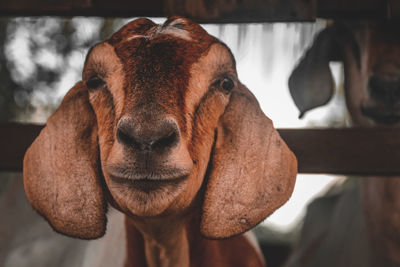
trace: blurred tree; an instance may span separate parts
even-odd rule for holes
[[[80,79],[80,74],[87,51],[92,45],[110,36],[120,20],[116,19],[90,18],[64,18],[39,17],[35,18],[0,18],[0,112],[0,121],[43,121],[58,104],[64,94],[74,83]]]
[[[13,119],[17,113],[16,108],[17,106],[14,97],[14,93],[23,89],[11,78],[10,70],[8,68],[8,62],[7,58],[5,54],[4,45],[6,41],[7,37],[7,33],[8,19],[2,18],[0,20],[0,45],[3,49],[0,50],[0,111],[0,121],[7,121]]]

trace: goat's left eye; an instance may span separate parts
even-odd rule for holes
[[[93,89],[98,88],[104,85],[105,83],[102,79],[97,76],[95,76],[91,78],[86,82],[87,87]]]
[[[226,91],[230,92],[234,87],[235,85],[233,81],[232,80],[232,79],[226,77],[221,80],[220,79],[220,84],[221,88],[225,90]]]

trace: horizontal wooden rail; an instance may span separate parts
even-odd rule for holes
[[[362,175],[400,175],[400,130],[393,128],[340,128],[338,129],[287,129],[279,130],[282,137],[298,158],[299,170],[300,173],[320,173],[339,174]]]
[[[289,0],[267,1],[243,1],[246,3],[239,3],[220,6],[212,6],[215,4],[202,0],[148,0],[144,1],[140,0],[77,0],[59,1],[37,0],[16,0],[10,1],[0,0],[0,15],[15,16],[94,16],[117,17],[136,17],[140,16],[149,17],[164,17],[174,15],[180,15],[194,19],[199,22],[210,23],[257,22],[278,21],[311,21],[315,20],[315,0]],[[200,1],[205,3],[201,3],[186,5],[188,1]],[[252,3],[248,6],[246,2]]]
[[[0,15],[5,16],[95,16],[118,17],[135,17],[139,16],[152,17],[162,17],[172,15],[181,15],[206,23],[274,22],[279,21],[313,21],[317,18],[366,18],[391,19],[400,17],[400,5],[398,0],[303,0],[251,1],[237,1],[231,4],[214,6],[211,1],[199,0],[112,0],[74,0],[60,1],[38,0],[16,0],[10,1],[0,0]],[[197,2],[205,2],[202,4],[186,4],[190,1]]]
[[[28,124],[8,123],[0,123],[0,170],[5,171],[21,171],[22,169],[23,156],[24,156],[26,150],[33,141],[38,135],[43,127],[44,126]]]
[[[368,175],[400,175],[400,130],[391,128],[347,128],[345,129],[280,129],[279,133],[298,158],[300,173],[318,173],[341,174]],[[0,170],[7,171],[20,171],[22,167],[23,156],[27,148],[39,133],[43,126],[12,123],[2,123],[0,127]]]
[[[398,0],[339,0],[318,0],[317,5],[316,16],[322,18],[338,18],[361,19],[363,18],[368,19],[400,19],[400,5]]]

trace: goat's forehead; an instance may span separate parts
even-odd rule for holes
[[[121,70],[124,94],[134,93],[136,98],[143,94],[147,95],[153,92],[164,91],[168,89],[170,93],[165,97],[174,98],[184,96],[189,89],[188,84],[193,75],[194,63],[202,62],[201,67],[196,64],[196,70],[201,69],[201,72],[197,71],[195,76],[204,76],[204,79],[211,79],[211,69],[219,73],[225,71],[235,72],[235,61],[229,49],[217,39],[206,32],[201,26],[183,18],[175,17],[168,20],[162,25],[158,25],[147,19],[139,19],[129,23],[118,31],[108,40],[95,47],[90,53],[86,69],[89,70],[91,65],[96,70],[105,71],[104,77],[118,69]],[[119,63],[111,66],[108,59],[111,55]],[[108,52],[102,51],[101,47],[108,47]],[[204,62],[203,57],[209,58]]]
[[[199,25],[186,18],[178,17],[171,17],[162,24],[156,24],[151,20],[144,18],[137,19],[128,23],[110,37],[109,41],[111,45],[117,45],[121,43],[128,42],[134,39],[145,39],[149,41],[158,37],[167,35],[171,38],[183,39],[187,41],[192,41],[201,44],[206,43],[206,41],[215,38],[211,36]]]
[[[147,65],[148,70],[156,69],[158,73],[159,68],[169,67],[165,71],[170,72],[167,70],[173,71],[174,67],[183,66],[187,68],[209,49],[212,44],[219,42],[216,38],[210,35],[199,25],[187,19],[180,17],[171,17],[166,22],[161,25],[156,24],[150,20],[143,18],[135,20],[127,24],[114,34],[107,42],[113,46],[116,54],[125,66],[129,66],[130,72],[136,67]]]
[[[198,61],[209,49],[214,43],[220,43],[216,38],[210,35],[199,25],[181,17],[175,17],[168,19],[163,25],[158,25],[147,19],[140,19],[130,22],[113,35],[108,42],[114,49],[116,55],[119,59],[123,66],[128,87],[140,86],[138,83],[145,84],[147,88],[155,86],[160,86],[159,81],[179,83],[182,89],[186,83],[192,64]]]

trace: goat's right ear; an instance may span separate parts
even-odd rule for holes
[[[225,238],[242,233],[254,227],[286,202],[292,194],[297,174],[297,162],[296,157],[279,135],[273,125],[272,121],[265,116],[253,94],[245,86],[241,85],[231,93],[230,100],[224,112],[220,117],[216,133],[216,138],[209,170],[208,179],[204,197],[200,227],[201,233],[206,237],[214,239]]]
[[[326,104],[332,97],[335,87],[333,78],[329,66],[329,61],[337,55],[338,49],[333,30],[329,27],[318,34],[311,48],[307,52],[293,71],[289,79],[289,89],[293,100],[300,112],[299,119],[309,110]]]
[[[49,118],[45,127],[27,151],[25,155],[23,172],[24,176],[24,184],[27,197],[32,206],[43,216],[47,219],[51,226],[58,232],[74,237],[86,239],[94,239],[104,235],[106,227],[106,204],[100,177],[99,154],[96,118],[88,100],[88,90],[84,82],[78,82],[65,96],[60,106],[53,115]]]

